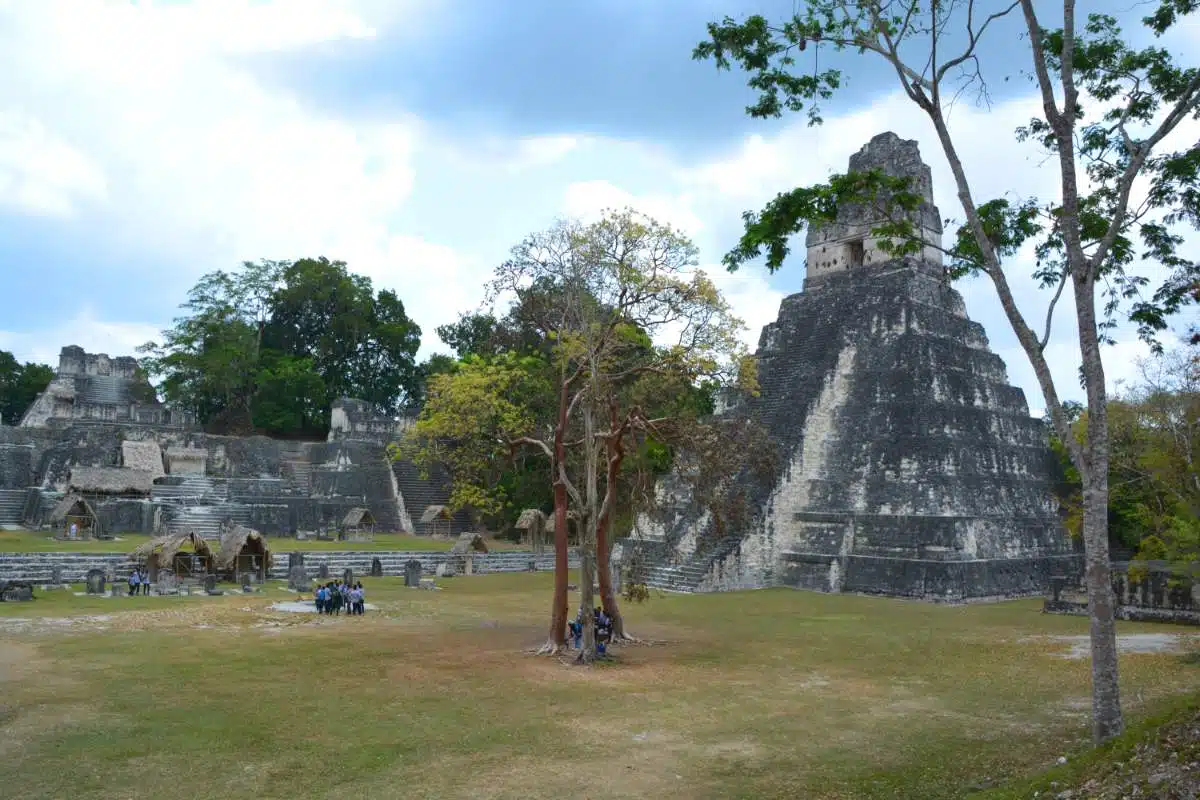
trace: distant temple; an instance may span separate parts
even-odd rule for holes
[[[88,528],[100,532],[194,533],[216,539],[222,530],[241,524],[273,536],[336,529],[352,509],[369,512],[378,531],[432,532],[432,527],[418,522],[427,506],[444,507],[449,495],[448,475],[435,469],[428,478],[410,462],[392,462],[386,446],[397,439],[412,420],[381,416],[360,400],[341,399],[331,409],[332,425],[326,441],[283,441],[262,436],[240,437],[207,434],[198,429],[194,416],[163,406],[134,358],[85,353],[78,345],[62,348],[57,374],[16,426],[0,425],[0,527],[44,527],[59,524],[54,509],[76,505],[90,516]],[[466,530],[470,520],[461,512],[442,525],[453,535]]]
[[[844,208],[835,222],[808,232],[805,290],[782,300],[778,321],[764,327],[757,352],[761,393],[758,397],[722,398],[721,413],[744,415],[761,423],[781,449],[781,463],[773,485],[751,489],[755,521],[729,537],[712,536],[711,524],[667,478],[660,486],[663,508],[641,518],[620,556],[639,552],[648,585],[683,591],[709,591],[777,585],[953,601],[1045,592],[1051,574],[1074,573],[1080,564],[1057,513],[1043,423],[1030,417],[1023,391],[1009,384],[1003,361],[989,350],[983,327],[967,319],[962,298],[947,282],[939,248],[943,228],[933,198],[930,168],[921,161],[917,144],[888,133],[877,136],[850,159],[850,171],[877,169],[906,178],[925,200],[911,217],[927,246],[916,256],[896,258],[882,251],[869,231],[881,221],[869,208]]]

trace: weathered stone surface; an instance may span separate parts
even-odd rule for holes
[[[419,560],[413,559],[405,563],[405,587],[415,587],[420,585],[422,572],[422,565]]]
[[[203,577],[203,586],[206,593],[212,595],[219,594],[220,592],[217,587],[217,576],[210,574]]]
[[[342,576],[342,582],[346,584],[354,584],[354,571],[350,568],[344,568]]]
[[[436,572],[437,577],[453,577],[457,574],[456,569],[454,564],[449,562],[443,562],[437,565]]]
[[[330,572],[329,568],[328,563],[324,562],[319,565],[318,570],[318,578],[322,580],[328,580],[330,576]]]
[[[32,601],[34,598],[32,585],[26,582],[5,582],[0,584],[0,601],[5,602],[25,602]]]
[[[291,591],[306,593],[312,591],[312,580],[308,575],[306,570],[302,563],[300,564],[295,564],[290,568],[288,576],[288,589]]]
[[[644,523],[639,549],[651,585],[688,590],[717,590],[782,585],[824,591],[848,591],[951,601],[1042,593],[1050,576],[1078,570],[1078,560],[1056,514],[1046,437],[1042,423],[1030,417],[1023,391],[1008,384],[1005,363],[990,351],[983,328],[966,317],[962,299],[947,281],[939,257],[884,258],[865,234],[872,223],[869,210],[848,209],[832,224],[810,234],[805,292],[784,298],[777,321],[763,328],[757,352],[761,395],[741,399],[729,413],[748,416],[763,424],[780,451],[779,472],[771,485],[747,486],[757,517],[746,529],[718,541],[711,533],[711,522],[691,512],[685,496],[672,506],[670,480],[660,487],[668,507]],[[936,243],[942,234],[927,167],[921,163],[916,145],[887,134],[875,138],[851,161],[854,169],[877,167],[912,177],[927,199],[917,215],[928,241]]]
[[[86,594],[92,594],[99,595],[105,593],[106,583],[106,575],[104,570],[100,569],[89,569],[86,574],[85,579]]]
[[[384,571],[382,561],[379,557],[372,558],[371,568],[369,573],[371,577],[383,577]]]

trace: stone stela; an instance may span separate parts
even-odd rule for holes
[[[711,591],[781,585],[820,591],[868,593],[952,602],[1043,593],[1052,575],[1078,574],[1081,562],[1057,516],[1044,425],[1030,416],[1024,392],[1009,383],[1004,362],[990,350],[983,327],[967,318],[961,296],[949,285],[939,250],[942,230],[928,166],[921,159],[917,143],[888,132],[875,137],[850,159],[851,170],[879,169],[906,178],[925,199],[913,217],[925,246],[919,255],[895,258],[883,252],[869,231],[883,220],[869,208],[845,207],[834,223],[808,231],[805,291],[783,298],[777,320],[763,328],[756,353],[761,391],[758,397],[722,396],[721,413],[755,418],[779,447],[778,473],[769,485],[746,485],[756,515],[752,525],[723,538],[712,536],[711,522],[697,516],[669,476],[658,487],[666,501],[660,512],[642,517],[626,550],[649,586],[686,591]]]

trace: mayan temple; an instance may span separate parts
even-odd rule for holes
[[[1078,558],[1058,517],[1052,491],[1049,455],[1042,423],[1030,417],[1024,392],[1008,383],[1004,361],[990,351],[983,327],[967,318],[961,296],[948,284],[940,250],[929,246],[917,257],[892,258],[868,235],[876,222],[865,208],[844,209],[837,222],[808,232],[805,289],[783,300],[777,321],[764,327],[758,346],[761,395],[743,400],[724,413],[749,415],[761,421],[781,450],[775,485],[752,492],[757,518],[748,529],[714,542],[704,519],[669,501],[653,518],[643,517],[620,554],[628,563],[637,551],[647,584],[673,590],[707,591],[780,585],[831,592],[857,592],[950,601],[1023,595],[1045,591],[1049,576],[1078,569]],[[850,171],[881,170],[908,178],[926,199],[914,218],[926,243],[941,243],[941,217],[933,201],[931,171],[921,159],[917,143],[889,133],[878,135],[850,159]],[[670,498],[669,479],[659,489]]]

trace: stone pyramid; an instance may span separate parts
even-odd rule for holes
[[[749,530],[716,543],[704,535],[704,520],[670,512],[638,525],[652,585],[696,591],[783,585],[815,590],[857,592],[953,601],[1044,592],[1050,575],[1078,570],[1078,557],[1059,519],[1052,493],[1051,464],[1042,422],[1030,417],[1023,391],[1009,384],[1003,360],[989,350],[983,327],[967,318],[962,299],[946,279],[940,251],[929,246],[917,257],[894,258],[881,252],[868,235],[873,221],[864,209],[845,209],[837,222],[808,233],[808,270],[803,292],[783,299],[777,321],[763,328],[758,350],[761,394],[725,412],[757,418],[780,446],[780,468],[774,486],[758,489],[759,518]],[[928,166],[921,161],[917,143],[886,133],[875,137],[849,161],[852,172],[875,168],[910,177],[926,198],[916,217],[926,242],[940,243],[942,230]]]

